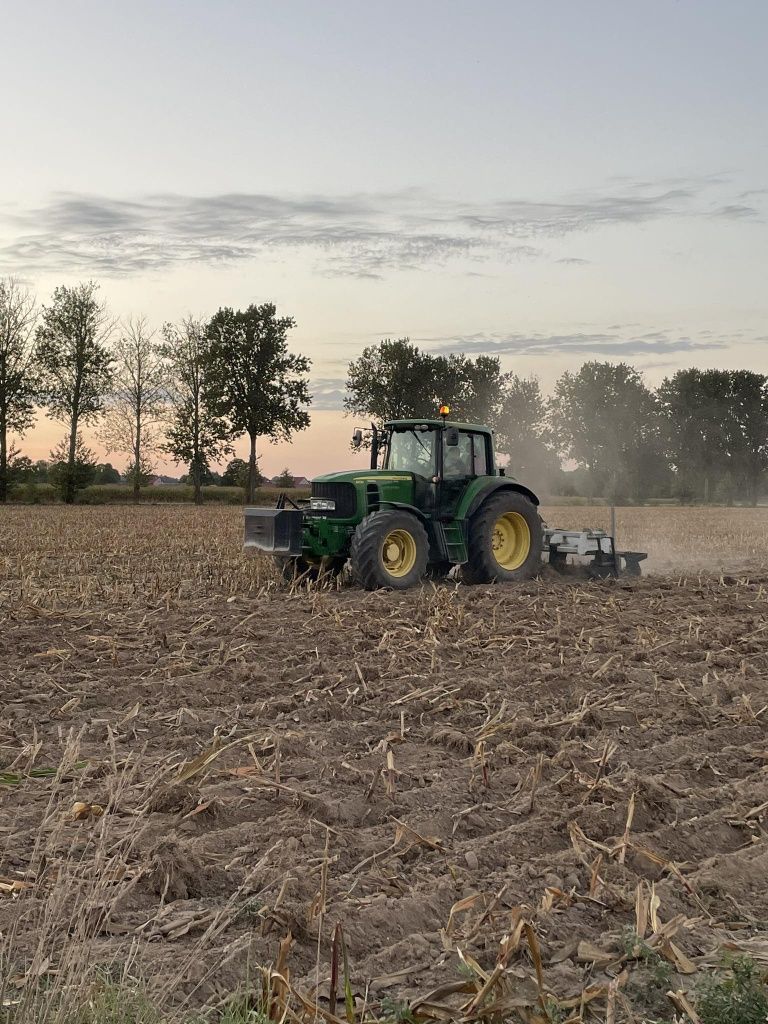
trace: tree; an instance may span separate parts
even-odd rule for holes
[[[275,479],[275,485],[289,489],[293,488],[295,483],[295,479],[286,466]]]
[[[42,320],[37,330],[36,357],[40,373],[40,394],[50,417],[66,424],[68,429],[66,468],[60,481],[60,489],[65,502],[72,503],[82,475],[77,465],[80,426],[96,420],[101,414],[113,378],[113,360],[107,344],[115,326],[104,305],[99,303],[96,296],[98,285],[90,281],[72,287],[62,286],[55,290],[52,306],[42,308]]]
[[[436,384],[438,400],[451,406],[451,419],[488,425],[492,427],[496,426],[505,394],[511,375],[501,371],[499,357],[480,355],[473,360],[460,352],[459,354],[432,357],[433,365],[432,373]]]
[[[202,504],[202,487],[209,462],[218,460],[231,452],[228,425],[210,404],[208,384],[208,343],[204,323],[189,316],[179,325],[165,324],[163,330],[164,341],[160,349],[167,368],[166,398],[170,411],[170,418],[162,447],[176,463],[183,462],[189,464],[189,477],[194,490],[194,499],[197,504]]]
[[[729,372],[729,391],[731,414],[728,420],[729,428],[729,440],[735,477],[751,505],[756,506],[768,465],[768,377],[764,374],[743,370]]]
[[[690,369],[679,371],[663,381],[658,393],[666,427],[665,440],[669,458],[677,473],[679,494],[690,499],[708,501],[718,498],[732,501],[736,493],[743,491],[750,504],[755,504],[768,464],[768,376],[747,371],[705,370]]]
[[[139,464],[138,470],[133,462],[129,462],[122,477],[125,482],[131,485],[133,489],[134,496],[137,496],[141,487],[146,487],[152,482],[153,476],[153,467],[150,462],[142,460]]]
[[[511,373],[506,380],[500,409],[497,418],[497,450],[509,456],[511,470],[518,478],[536,488],[549,490],[560,467],[560,462],[555,450],[553,435],[548,423],[547,401],[542,394],[538,380],[533,377],[525,379]]]
[[[709,501],[712,476],[723,478],[727,461],[724,426],[723,422],[727,384],[717,371],[704,371],[690,369],[679,371],[663,381],[657,392],[665,423],[665,439],[670,460],[675,468],[678,494],[681,498]]]
[[[244,311],[221,307],[208,324],[210,388],[215,408],[230,424],[233,438],[247,433],[250,441],[247,501],[256,500],[257,476],[256,448],[259,437],[268,437],[270,441],[289,440],[294,432],[305,429],[311,421],[305,407],[311,400],[306,376],[311,364],[308,358],[288,351],[287,334],[296,324],[292,317],[277,317],[274,303],[252,304]]]
[[[360,356],[349,364],[344,407],[348,412],[362,416],[368,416],[380,422],[428,415],[441,399],[436,394],[436,383],[433,378],[434,367],[432,357],[422,352],[407,337],[395,340],[388,339],[364,349]]]
[[[35,467],[30,458],[20,453],[13,444],[9,444],[7,452],[7,478],[9,490],[17,484],[29,482],[34,478],[35,472]]]
[[[144,318],[130,318],[122,329],[114,348],[116,367],[106,419],[99,435],[107,453],[118,452],[129,455],[132,475],[125,478],[132,484],[134,496],[138,497],[142,479],[153,471],[151,453],[159,447],[161,437],[157,428],[164,410],[166,371],[159,347],[154,340],[154,332],[149,331]]]
[[[233,458],[229,463],[224,473],[221,478],[221,485],[226,486],[239,487],[245,490],[248,486],[249,466],[245,460],[238,458]],[[261,486],[265,479],[259,470],[257,461],[257,486]]]
[[[592,496],[602,491],[615,500],[620,500],[630,493],[644,497],[653,483],[653,475],[664,467],[661,451],[656,461],[641,458],[654,448],[659,430],[659,420],[656,400],[636,370],[627,364],[586,362],[576,374],[564,373],[557,382],[551,402],[550,423],[560,441],[562,454],[589,469]]]
[[[96,458],[94,452],[86,446],[80,434],[77,434],[73,461],[70,438],[67,434],[50,454],[51,463],[48,472],[48,478],[64,501],[71,502],[75,493],[93,483],[96,471]]]
[[[32,478],[35,483],[47,483],[50,465],[47,460],[38,460],[33,464],[32,471]]]
[[[0,279],[0,503],[6,502],[9,488],[9,432],[23,434],[33,422],[37,383],[33,356],[34,350],[34,332],[37,316],[35,298],[13,278]]]
[[[498,357],[480,356],[473,360],[463,354],[435,355],[423,352],[406,337],[395,340],[388,339],[364,349],[360,356],[349,364],[346,396],[343,404],[349,413],[372,418],[380,424],[388,420],[436,416],[439,404],[446,403],[451,407],[451,418],[493,425],[499,412],[504,389],[508,375],[502,373]]]
[[[105,463],[96,465],[93,483],[100,485],[120,484],[122,479],[118,470],[113,467],[111,463]]]

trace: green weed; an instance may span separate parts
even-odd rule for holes
[[[768,1019],[768,989],[765,978],[754,961],[748,957],[741,957],[730,961],[730,975],[725,975],[721,972],[707,978],[697,988],[696,1009],[704,1024],[764,1024]]]

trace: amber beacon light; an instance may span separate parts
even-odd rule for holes
[[[450,412],[450,407],[445,404],[439,406],[439,414],[445,418]]]

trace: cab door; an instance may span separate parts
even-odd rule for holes
[[[487,474],[487,457],[485,437],[481,434],[458,430],[458,443],[454,445],[447,444],[451,430],[443,430],[442,471],[438,487],[439,495],[439,514],[442,519],[451,519],[468,484],[475,476]]]

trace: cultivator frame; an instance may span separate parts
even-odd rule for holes
[[[623,573],[632,576],[641,576],[640,563],[648,557],[646,552],[626,550],[617,550],[614,537],[601,530],[585,529],[573,531],[544,527],[542,552],[546,560],[556,569],[561,571],[565,568],[569,555],[581,558],[590,558],[588,569],[592,575],[602,578],[610,576],[617,576]]]

